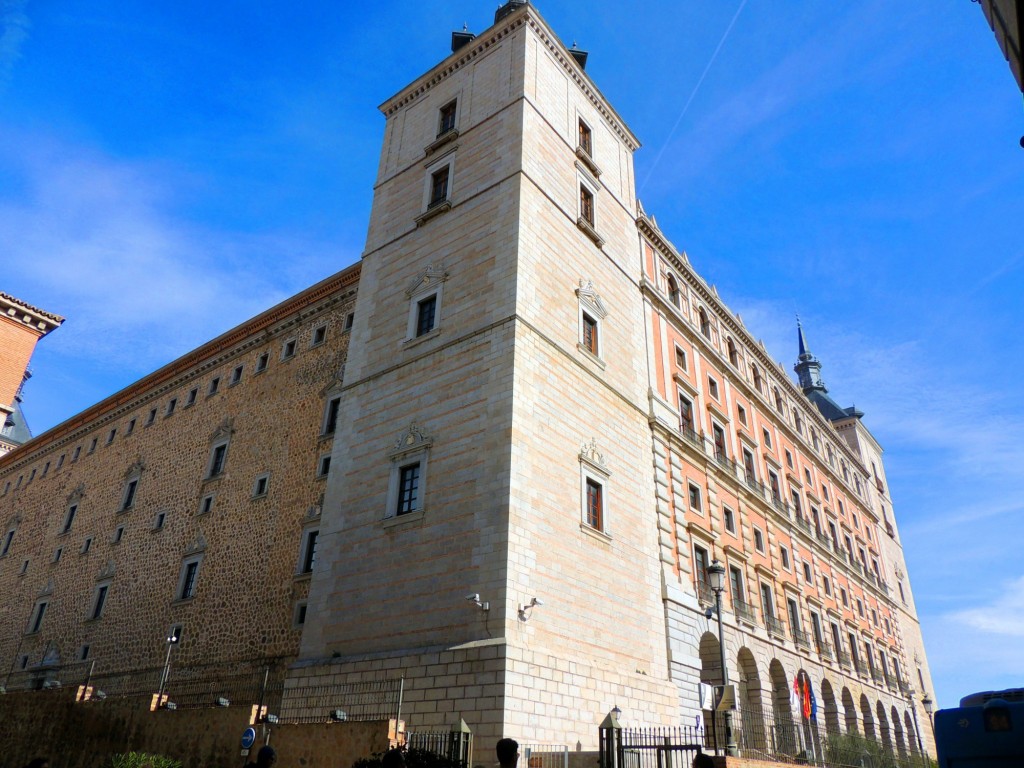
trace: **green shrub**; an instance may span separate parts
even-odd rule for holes
[[[129,752],[112,756],[111,768],[181,768],[181,762],[166,756],[150,754],[139,752]]]

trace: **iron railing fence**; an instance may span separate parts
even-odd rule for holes
[[[472,754],[472,734],[469,728],[452,730],[411,730],[406,733],[405,742],[407,748],[421,750],[448,758],[464,768],[469,768]]]
[[[521,757],[520,764],[525,768],[569,768],[569,745],[520,744]]]
[[[292,680],[284,687],[278,721],[284,723],[304,723],[327,722],[333,720],[364,721],[400,719],[404,682],[404,678],[390,679],[384,678],[358,682],[337,682],[313,685],[304,684],[301,679]]]
[[[637,728],[622,728],[619,732],[617,768],[690,768],[694,756],[698,750],[708,752],[712,751],[714,734],[708,732],[704,729],[688,726]]]

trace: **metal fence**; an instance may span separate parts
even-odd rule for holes
[[[472,747],[473,739],[471,730],[467,727],[463,721],[459,729],[446,731],[426,731],[416,730],[410,731],[406,734],[405,743],[409,750],[421,750],[445,757],[464,768],[469,768],[472,757]]]
[[[602,754],[602,765],[606,768],[690,768],[693,758],[697,751],[710,751],[708,736],[702,728],[680,726],[657,728],[623,728],[610,740],[602,738],[602,745],[608,744],[612,747],[607,754]]]
[[[568,768],[569,758],[569,745],[520,744],[520,750],[521,756],[520,765],[526,768]]]

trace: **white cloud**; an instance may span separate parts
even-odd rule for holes
[[[949,618],[955,621],[962,622],[984,633],[1024,638],[1024,576],[1004,583],[1003,589],[990,604],[951,613]]]
[[[0,170],[7,170],[17,191],[0,198],[0,220],[7,286],[20,285],[25,299],[69,318],[62,330],[46,340],[48,351],[124,369],[128,381],[168,361],[299,290],[347,261],[327,256],[328,249],[282,233],[245,234],[205,229],[173,213],[181,202],[179,190],[196,183],[175,169],[152,163],[111,159],[102,153],[41,138],[5,135],[1,129]]]
[[[28,16],[25,12],[28,0],[0,0],[0,93],[10,80],[14,66],[20,57],[21,48],[28,35],[30,24]]]

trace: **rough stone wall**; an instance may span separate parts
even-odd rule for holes
[[[4,746],[4,765],[19,766],[38,756],[48,756],[53,768],[101,768],[108,765],[111,755],[132,751],[165,755],[182,761],[184,768],[238,765],[255,757],[256,750],[267,741],[278,751],[278,764],[308,768],[347,768],[357,759],[388,749],[388,721],[257,726],[257,741],[249,758],[241,757],[240,737],[249,724],[250,710],[242,707],[150,712],[147,700],[133,699],[75,703],[67,691],[40,693],[16,693],[0,697],[0,741]]]
[[[27,683],[42,661],[63,666],[82,658],[86,645],[97,674],[161,666],[169,627],[182,625],[182,641],[173,654],[173,664],[186,666],[242,658],[295,656],[300,631],[294,622],[296,605],[305,599],[309,577],[296,577],[304,525],[315,523],[326,480],[317,476],[320,455],[330,453],[331,439],[321,437],[326,390],[336,381],[347,351],[346,315],[353,310],[356,271],[326,280],[0,459],[0,489],[12,478],[16,484],[0,498],[1,535],[14,534],[6,554],[0,557],[0,661],[9,689]],[[181,600],[184,561],[199,557],[193,597]],[[223,473],[208,478],[213,444],[228,439]],[[93,618],[100,586],[109,587],[99,618]],[[37,631],[33,631],[41,601],[48,604]],[[131,504],[125,507],[127,485],[137,481]],[[266,493],[257,494],[256,480],[267,476]],[[84,663],[63,677],[84,676]],[[317,328],[323,328],[323,343],[313,343]],[[256,370],[262,354],[268,354],[265,370]],[[204,513],[204,498],[213,496],[211,509]],[[68,526],[70,506],[77,508]],[[294,354],[283,354],[294,342]]]

